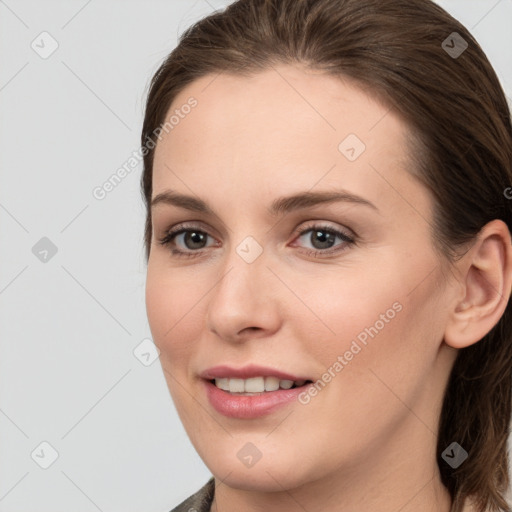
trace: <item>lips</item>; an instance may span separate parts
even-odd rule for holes
[[[273,391],[260,393],[249,396],[241,394],[233,394],[220,389],[208,380],[202,380],[203,389],[210,404],[216,411],[226,417],[245,420],[254,419],[269,415],[285,406],[291,406],[298,403],[300,394],[305,392],[307,386],[289,389],[280,389]]]
[[[300,394],[313,382],[309,376],[288,373],[274,368],[261,366],[252,364],[241,368],[237,368],[224,365],[212,367],[200,373],[206,395],[212,407],[219,413],[228,417],[242,419],[253,419],[270,414],[280,408],[297,401]],[[249,385],[261,388],[261,380],[265,380],[265,388],[269,387],[272,389],[253,393],[242,392],[241,386]],[[285,389],[280,386],[287,382]],[[228,390],[220,388],[225,388],[228,384]],[[296,388],[297,383],[302,385]],[[274,385],[278,382],[279,386]]]

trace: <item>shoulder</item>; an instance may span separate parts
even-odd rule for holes
[[[213,475],[198,491],[189,497],[176,507],[171,510],[171,512],[210,512],[210,508],[213,500],[215,487],[215,481]]]

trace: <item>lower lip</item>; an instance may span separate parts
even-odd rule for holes
[[[299,395],[307,389],[310,384],[287,390],[281,389],[256,395],[248,396],[232,394],[221,389],[209,381],[203,379],[206,389],[206,393],[210,403],[216,411],[226,416],[234,418],[249,419],[257,418],[266,415],[287,404],[297,400]]]

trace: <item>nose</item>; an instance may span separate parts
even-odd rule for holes
[[[233,249],[231,254],[227,258],[220,278],[208,296],[209,300],[207,308],[206,322],[208,330],[223,340],[236,343],[251,338],[258,338],[272,335],[279,328],[280,316],[280,306],[277,294],[280,283],[268,266],[264,251],[255,261],[247,262]]]

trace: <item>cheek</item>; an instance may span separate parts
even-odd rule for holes
[[[418,260],[402,259],[395,253],[387,259],[382,256],[379,263],[355,272],[339,272],[338,276],[320,276],[297,283],[296,294],[305,297],[309,310],[300,315],[291,311],[289,321],[296,331],[296,339],[307,344],[307,353],[322,363],[326,370],[334,365],[341,355],[344,360],[337,367],[338,373],[350,367],[350,371],[356,371],[368,376],[369,369],[381,368],[394,379],[399,364],[404,372],[417,372],[420,367],[431,364],[437,345],[433,342],[440,332],[438,328],[442,319],[435,311],[439,292],[433,276],[423,279],[432,268],[432,259]]]
[[[294,290],[299,297],[304,297],[309,310],[299,314],[296,306],[295,311],[289,310],[289,323],[297,327],[297,339],[308,342],[308,352],[313,353],[325,364],[350,349],[353,341],[357,341],[361,347],[369,346],[371,339],[383,338],[392,326],[401,323],[405,287],[400,279],[390,284],[389,278],[382,275],[389,276],[392,269],[388,268],[379,276],[370,271],[336,269],[329,275],[320,275],[300,281]]]
[[[171,364],[175,367],[184,367],[183,363],[188,357],[193,345],[193,340],[198,338],[204,322],[204,306],[200,299],[205,295],[206,291],[193,276],[184,277],[184,273],[174,272],[168,269],[161,270],[153,266],[148,265],[148,269],[146,285],[146,306],[147,316],[154,342],[161,352],[162,363]]]

